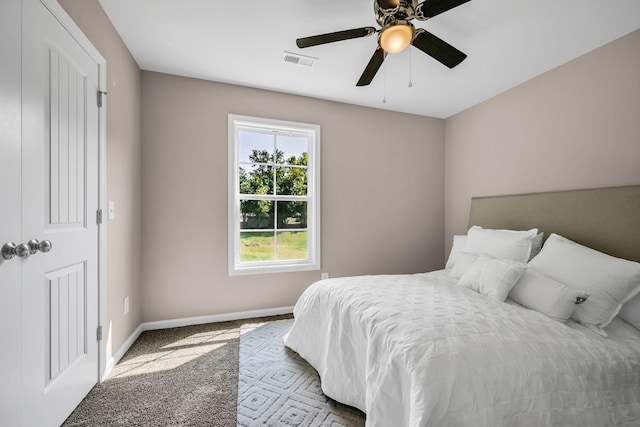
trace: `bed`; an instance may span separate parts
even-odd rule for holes
[[[604,322],[585,322],[601,296],[598,290],[589,289],[587,303],[579,305],[581,324],[572,319],[559,321],[548,314],[526,308],[508,298],[502,301],[459,284],[461,277],[452,277],[453,269],[410,275],[384,275],[329,279],[314,283],[302,294],[294,309],[295,322],[284,343],[308,361],[320,373],[322,389],[327,396],[367,413],[367,426],[443,426],[640,425],[640,334],[637,311],[640,306],[640,277],[635,262],[608,259],[616,275],[619,267],[630,271],[623,297],[614,295],[618,309]],[[536,226],[549,238],[538,256],[522,269],[545,272],[545,262],[554,263],[554,248],[565,244],[582,245],[631,261],[640,261],[640,186],[472,199],[469,225],[493,229],[525,230]],[[602,269],[577,273],[585,284]],[[611,286],[620,288],[617,278]],[[493,258],[485,262],[504,262]]]

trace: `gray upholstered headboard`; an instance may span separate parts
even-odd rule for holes
[[[503,196],[472,198],[471,205],[469,226],[476,225],[486,228],[496,228],[522,230],[536,227],[545,233],[545,239],[552,233],[556,233],[584,245],[614,256],[640,262],[640,185],[632,186]]]

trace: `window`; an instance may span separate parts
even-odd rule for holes
[[[229,275],[310,270],[320,269],[320,183],[319,177],[320,153],[320,126],[234,115],[229,115]]]

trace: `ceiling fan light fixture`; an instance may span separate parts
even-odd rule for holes
[[[388,53],[398,53],[404,50],[412,41],[414,37],[414,31],[413,26],[408,23],[394,23],[383,30],[379,38],[379,43],[381,48]]]

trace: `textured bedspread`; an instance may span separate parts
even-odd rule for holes
[[[314,284],[303,293],[294,309],[295,323],[285,340],[286,345],[300,354],[320,373],[324,394],[358,408],[367,413],[367,427],[437,426],[579,426],[640,425],[640,354],[624,344],[583,331],[573,329],[533,311],[495,301],[455,284],[444,272],[413,275],[365,276],[324,280]]]

